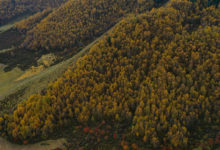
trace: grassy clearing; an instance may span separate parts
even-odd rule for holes
[[[35,67],[33,66],[29,69],[26,71],[25,72],[24,74],[23,74],[14,81],[19,81],[27,78],[38,74],[44,71],[45,69],[46,68],[42,65]]]
[[[12,88],[14,87],[14,85],[12,81],[17,78],[22,74],[23,74],[23,70],[22,72],[19,68],[14,68],[12,71],[8,72],[4,72],[3,70],[5,66],[0,64],[0,95],[4,95],[2,94],[8,91]]]
[[[29,145],[18,145],[10,143],[7,141],[1,138],[0,139],[0,149],[3,150],[49,150],[56,149],[58,146],[60,149],[64,148],[64,144],[66,143],[66,140],[62,138],[57,140],[50,140]]]
[[[10,29],[14,26],[14,23],[9,23],[11,24],[4,25],[0,27],[0,33],[4,32]]]

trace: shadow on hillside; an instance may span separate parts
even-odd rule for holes
[[[14,68],[17,67],[21,69],[21,70],[25,70],[32,66],[37,64],[37,60],[39,59],[42,54],[39,54],[35,52],[29,50],[21,49],[13,49],[15,50],[4,52],[5,53],[0,53],[0,63],[1,63],[7,66],[7,67],[4,68],[5,73],[6,72],[10,71]]]
[[[37,65],[37,61],[41,56],[52,52],[53,53],[57,56],[57,60],[56,61],[53,65],[58,63],[69,58],[70,58],[80,51],[83,47],[79,48],[78,47],[78,51],[74,51],[70,49],[59,49],[49,52],[41,49],[35,50],[31,50],[27,48],[19,48],[19,45],[24,41],[25,35],[15,30],[11,29],[10,30],[0,33],[0,64],[3,64],[7,66],[4,69],[5,72],[11,71],[13,68],[17,67],[24,71],[32,66],[36,66]]]
[[[16,67],[20,68],[21,70],[25,70],[30,67],[37,64],[37,59],[38,61],[39,57],[43,55],[42,52],[37,51],[33,51],[21,48],[15,48],[17,47],[22,43],[24,39],[24,35],[15,30],[11,29],[0,34],[0,62],[0,63],[5,65],[8,66],[4,68],[4,71],[8,72],[9,71]],[[1,51],[5,51],[6,52],[2,52],[1,54]]]
[[[11,30],[6,31],[2,33],[0,33],[0,50],[5,49],[11,48],[11,47],[19,45],[23,41],[24,37],[22,34],[17,31],[11,29]]]

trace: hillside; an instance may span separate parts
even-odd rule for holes
[[[8,22],[9,21],[14,18],[24,14],[27,13],[34,13],[41,10],[49,8],[54,8],[60,6],[66,0],[31,0],[33,1],[27,0],[0,0],[0,25],[1,25]]]
[[[50,14],[52,10],[48,8],[49,9],[45,9],[42,11],[38,12],[35,14],[29,17],[28,18],[16,23],[14,27],[14,29],[18,30],[20,32],[24,33],[30,30],[36,26],[41,20],[49,15],[49,12]]]
[[[19,22],[11,29],[1,34],[0,35],[0,49],[13,49],[13,52],[8,52],[0,55],[0,62],[8,66],[3,70],[9,71],[18,66],[21,70],[25,70],[38,63],[35,61],[45,54],[54,53],[57,58],[56,64],[71,57],[97,38],[118,22],[121,18],[129,13],[140,13],[151,9],[154,7],[158,7],[164,4],[168,0],[150,0],[138,1],[134,0],[128,1],[121,0],[93,1],[87,0],[83,1],[79,0],[71,0],[62,5],[58,8],[52,10],[48,8],[38,12],[32,16]],[[19,61],[24,60],[26,61]]]
[[[109,31],[105,33],[94,41],[81,50],[81,51],[72,57],[55,65],[46,68],[41,72],[40,72],[35,75],[31,75],[28,77],[21,79],[23,80],[17,80],[20,78],[25,75],[25,71],[21,72],[23,71],[17,68],[18,67],[14,68],[13,71],[1,73],[3,72],[4,64],[2,67],[0,64],[0,111],[0,115],[11,112],[12,112],[14,107],[15,109],[17,104],[18,104],[25,99],[26,99],[31,95],[38,92],[43,90],[43,89],[47,88],[48,84],[52,82],[62,75],[70,66],[74,66],[77,60],[81,57],[85,55],[88,51],[98,40],[102,39],[105,35],[106,34],[112,30],[109,30]],[[6,97],[5,99],[3,98]]]
[[[219,24],[220,10],[214,6],[210,6],[203,3],[195,3],[185,0],[173,0],[165,6],[139,15],[130,15],[120,21],[110,34],[93,46],[87,55],[77,61],[76,66],[67,70],[63,76],[49,86],[46,91],[33,95],[17,107],[13,113],[0,118],[0,132],[10,138],[25,142],[48,137],[58,129],[68,126],[84,126],[83,132],[89,135],[97,134],[89,126],[104,121],[117,131],[107,134],[120,142],[123,138],[117,139],[117,132],[141,146],[145,147],[164,149],[191,149],[196,146],[204,145],[203,141],[210,141],[204,146],[214,149],[220,146],[219,138],[220,126],[219,74],[219,65],[218,61],[220,49],[219,45],[220,41]],[[68,45],[60,43],[56,46],[52,42],[57,40],[55,37],[66,30],[58,30],[59,26],[65,29],[65,25],[54,23],[52,28],[56,33],[51,32],[48,43],[40,44],[41,48],[48,45],[48,50],[52,47],[71,47],[81,41],[74,41]],[[88,35],[92,37],[105,29],[97,26],[93,29],[93,24],[83,26],[82,20],[74,22],[80,24],[82,29],[76,37],[80,37],[85,45]],[[114,24],[114,11],[113,14],[100,16],[106,20],[110,19]],[[52,13],[40,23],[45,22],[50,18],[50,23],[54,22]],[[65,13],[64,9],[68,3],[57,10]],[[106,139],[105,132],[100,132],[102,139]],[[37,35],[42,32],[40,26],[36,26],[41,31],[32,33]],[[125,148],[130,146],[124,142],[120,144]],[[108,9],[117,8],[113,5],[108,4]],[[46,31],[47,23],[42,27],[42,31]],[[73,37],[66,32],[66,38]],[[85,27],[90,27],[84,34]],[[104,21],[99,23],[111,25]],[[121,16],[116,13],[115,19]],[[39,36],[42,40],[45,36]]]
[[[69,1],[62,6],[40,22],[38,25],[28,32],[22,46],[25,48],[35,50],[43,50],[49,52],[53,52],[60,51],[60,53],[67,53],[74,54],[80,50],[83,47],[92,41],[106,31],[115,24],[126,14],[132,12],[141,12],[149,10],[157,5],[163,4],[167,1],[165,0],[156,1],[152,0],[142,0],[144,1],[131,0],[127,1],[123,0],[102,0],[96,1],[84,0],[86,1],[79,0]]]

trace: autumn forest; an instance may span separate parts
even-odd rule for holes
[[[192,150],[216,150],[220,148],[220,35],[220,5],[218,0],[98,0],[58,0],[40,1],[16,0],[10,1],[0,0],[0,25],[6,23],[11,19],[29,11],[34,15],[16,23],[10,30],[17,33],[23,37],[20,43],[15,46],[13,55],[24,49],[36,57],[46,54],[54,54],[57,59],[53,66],[77,54],[93,41],[100,38],[89,47],[87,52],[77,59],[75,63],[68,66],[64,73],[40,91],[34,92],[11,108],[7,113],[0,113],[0,136],[14,143],[26,144],[64,136],[68,142],[64,149],[124,149],[131,150],[135,149]],[[11,55],[12,52],[8,52],[7,56]]]

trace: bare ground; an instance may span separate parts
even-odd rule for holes
[[[67,141],[63,138],[55,140],[50,140],[37,143],[28,145],[19,145],[11,143],[0,137],[0,150],[53,150],[58,148],[63,149],[65,149],[64,145],[66,142]]]

